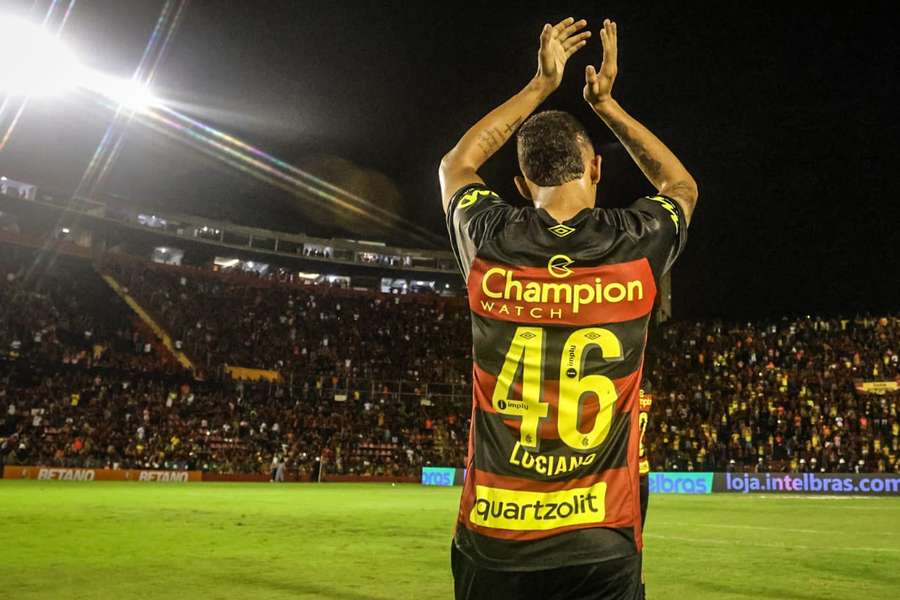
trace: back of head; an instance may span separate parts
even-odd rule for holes
[[[517,134],[517,152],[520,169],[525,177],[541,187],[554,187],[582,177],[585,172],[587,162],[593,155],[593,146],[583,125],[571,114],[556,110],[548,110],[533,115],[521,126]]]

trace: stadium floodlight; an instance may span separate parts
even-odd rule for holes
[[[0,67],[0,92],[17,96],[46,96],[56,94],[72,87],[76,82],[78,71],[77,61],[73,53],[53,35],[45,29],[24,20],[7,17],[0,17]]]
[[[46,29],[24,20],[0,16],[0,71],[0,92],[16,96],[48,96],[76,88],[86,89],[134,112],[144,112],[159,103],[144,84],[134,80],[111,77],[80,65],[73,52]]]
[[[114,102],[134,112],[142,112],[148,110],[158,103],[158,99],[150,92],[146,85],[130,79],[123,79],[107,76],[97,72],[82,68],[78,77],[78,85],[110,99]]]

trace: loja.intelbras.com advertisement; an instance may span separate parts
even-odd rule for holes
[[[900,495],[900,474],[815,473],[716,473],[714,480],[713,492],[750,493],[787,493],[845,495]]]
[[[854,495],[900,495],[900,474],[814,473],[722,473],[700,472],[654,472],[647,475],[651,493],[660,494],[758,493],[777,494],[784,493],[803,494]]]

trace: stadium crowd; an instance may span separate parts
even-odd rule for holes
[[[655,469],[736,470],[900,472],[900,397],[897,393],[882,395],[861,393],[854,388],[857,381],[897,381],[900,376],[900,317],[844,319],[805,318],[728,326],[717,322],[678,322],[663,328],[652,350],[653,365],[646,377],[655,392],[648,441]]]
[[[19,433],[7,463],[210,470],[227,473],[267,473],[274,456],[283,457],[294,478],[316,478],[323,463],[328,474],[413,476],[421,465],[463,466],[471,410],[469,317],[465,305],[427,295],[397,296],[281,283],[193,269],[122,260],[104,262],[98,269],[113,275],[208,373],[202,382],[181,371],[86,261],[39,259],[41,254],[0,245],[0,438]],[[645,386],[655,396],[647,440],[653,468],[689,470],[900,471],[900,396],[867,394],[854,388],[858,380],[893,381],[899,377],[900,317],[845,319],[804,318],[730,325],[715,321],[670,323],[653,332],[645,373]],[[236,383],[220,375],[223,364],[274,369],[284,376],[279,383]]]
[[[20,445],[14,461],[25,464],[98,468],[102,467],[205,470],[227,473],[260,473],[275,454],[284,457],[295,476],[304,479],[317,476],[320,461],[325,460],[328,474],[407,475],[423,464],[440,464],[461,459],[450,446],[445,453],[434,427],[438,419],[454,421],[459,415],[448,413],[449,404],[422,405],[417,401],[388,398],[362,402],[335,402],[311,389],[291,396],[282,388],[271,394],[265,386],[180,383],[175,379],[110,370],[60,367],[33,372],[8,370],[0,387],[0,424],[19,432]],[[438,433],[450,436],[446,428]]]
[[[468,314],[458,309],[444,310],[448,301],[434,296],[394,296],[318,286],[285,284],[243,275],[235,275],[114,260],[106,266],[119,282],[162,322],[167,330],[199,364],[211,369],[224,364],[276,370],[288,377],[334,377],[373,381],[465,383],[471,369],[470,349],[463,342],[469,335]]]
[[[175,364],[156,350],[154,336],[141,325],[124,302],[114,295],[86,260],[4,244],[0,246],[0,345],[4,357],[66,365],[95,366],[160,372]]]

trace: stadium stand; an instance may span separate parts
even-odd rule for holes
[[[469,336],[469,320],[462,310],[444,310],[450,300],[430,295],[394,296],[310,285],[292,285],[244,274],[227,275],[194,269],[119,260],[103,265],[122,285],[160,319],[169,332],[198,363],[212,369],[224,364],[279,370],[286,376],[296,372],[306,376],[327,376],[371,380],[404,380],[414,382],[464,383],[470,369],[470,349],[458,342]],[[448,340],[460,354],[450,355],[439,341]]]
[[[648,378],[656,391],[648,441],[652,454],[651,463],[657,468],[703,470],[767,470],[799,472],[807,470],[879,472],[900,470],[900,424],[897,393],[881,395],[862,393],[855,388],[858,381],[897,381],[900,376],[897,353],[900,348],[900,320],[895,316],[830,319],[813,317],[727,326],[719,322],[670,324],[661,333],[653,350],[654,364]]]
[[[143,328],[128,308],[113,295],[88,262],[73,257],[3,244],[0,248],[0,342],[6,359],[21,359],[36,363],[75,365],[89,368],[97,366],[148,371],[165,371],[173,367],[169,358],[158,352],[152,335]]]
[[[469,322],[463,303],[431,295],[394,295],[300,284],[108,256],[98,261],[0,243],[0,438],[19,432],[19,446],[6,463],[129,468],[196,469],[227,473],[267,473],[274,453],[284,453],[292,478],[315,479],[324,460],[328,474],[413,476],[422,465],[463,466],[471,407]],[[897,393],[869,394],[859,381],[897,381],[900,317],[881,316],[846,319],[803,318],[751,323],[675,322],[658,328],[645,371],[645,383],[655,396],[648,436],[652,468],[676,470],[804,470],[900,472],[900,423]],[[139,302],[201,368],[197,373],[186,372],[99,274],[110,276]],[[224,365],[277,370],[280,380],[259,382],[232,381]]]

